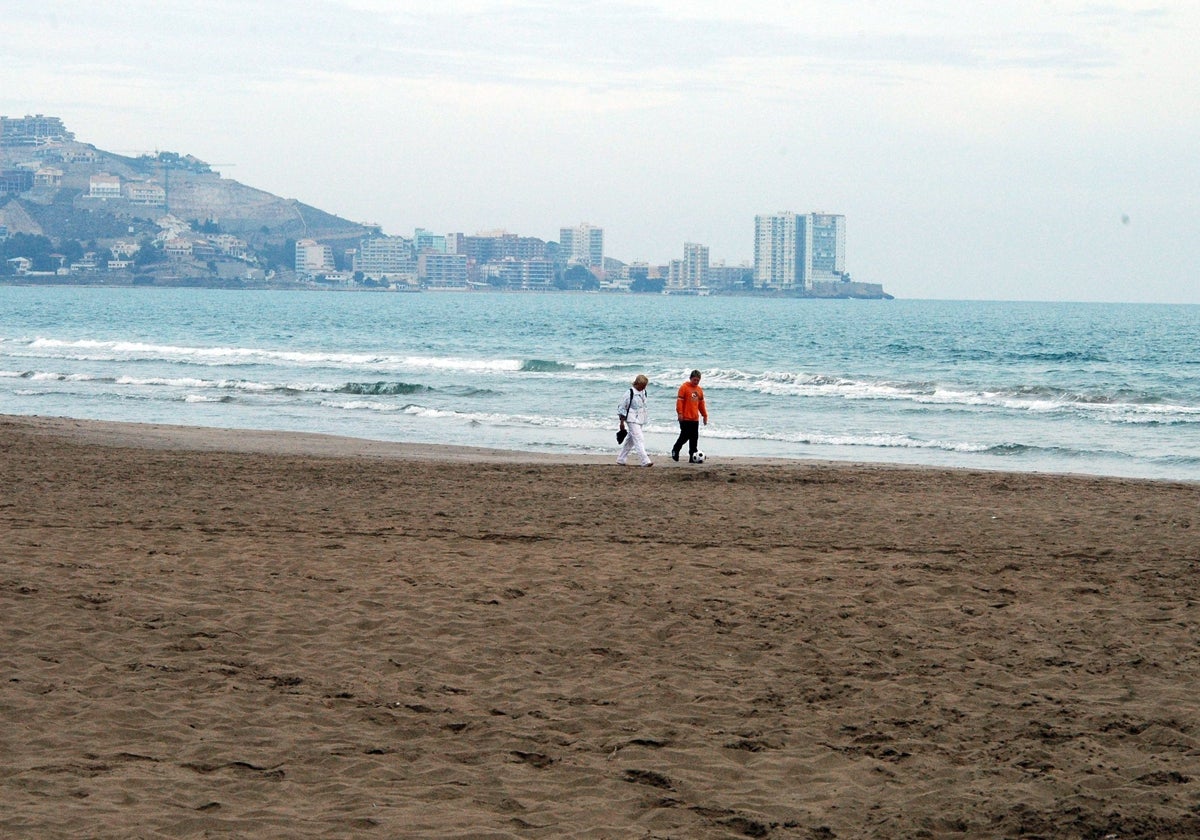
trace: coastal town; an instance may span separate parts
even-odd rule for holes
[[[753,218],[754,261],[735,265],[711,259],[708,245],[682,242],[678,257],[664,264],[618,260],[605,252],[604,227],[585,222],[560,226],[557,241],[498,230],[441,233],[417,227],[410,235],[386,234],[380,225],[354,223],[291,199],[284,199],[229,179],[195,156],[159,151],[119,155],[79,141],[58,116],[0,117],[0,283],[85,284],[414,291],[435,290],[636,292],[693,295],[752,294],[831,298],[889,298],[880,284],[854,282],[846,267],[846,217],[835,213],[766,212]]]

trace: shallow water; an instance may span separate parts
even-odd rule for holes
[[[651,377],[648,446],[660,454],[675,440],[674,391],[693,366],[702,370],[712,423],[702,430],[702,446],[711,460],[730,455],[845,460],[1200,480],[1200,310],[1198,306],[924,301],[847,301],[578,294],[427,293],[415,294],[0,286],[0,409],[3,413],[329,433],[368,438],[570,453],[612,452],[616,405],[636,372]]]

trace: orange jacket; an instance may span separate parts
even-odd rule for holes
[[[707,423],[708,417],[705,404],[703,388],[693,385],[689,379],[681,385],[677,394],[676,411],[678,418],[682,420],[698,421],[702,416]]]

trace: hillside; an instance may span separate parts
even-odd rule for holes
[[[0,172],[5,173],[8,190],[0,189],[0,223],[9,233],[48,237],[62,250],[64,240],[104,250],[123,240],[162,237],[164,218],[171,217],[205,231],[227,234],[245,242],[245,263],[286,272],[291,269],[291,242],[309,237],[330,245],[337,255],[357,245],[360,238],[374,230],[290,198],[286,199],[227,178],[194,157],[165,152],[152,156],[126,157],[84,143],[68,142],[48,146],[0,147]],[[93,175],[119,178],[119,194],[101,197],[92,194]],[[212,272],[208,259],[195,266],[175,260],[170,269],[175,276],[201,276]],[[131,200],[130,187],[146,191],[150,199]]]

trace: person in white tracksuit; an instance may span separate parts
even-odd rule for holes
[[[636,451],[642,466],[648,467],[654,465],[645,451],[643,428],[648,418],[646,388],[649,380],[645,375],[639,374],[632,383],[632,387],[621,402],[618,409],[620,429],[628,431],[618,455],[616,464],[624,466],[631,452]]]

